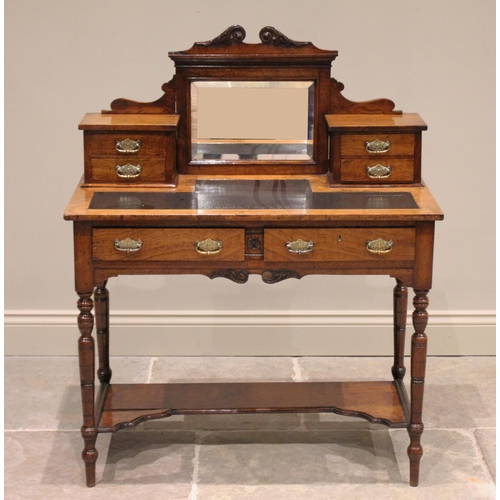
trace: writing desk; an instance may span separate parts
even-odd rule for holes
[[[182,83],[174,86],[178,113],[174,115],[164,99],[144,105],[120,99],[111,105],[115,112],[87,115],[79,127],[85,131],[85,174],[65,211],[65,219],[73,221],[76,288],[78,296],[79,355],[83,414],[84,457],[87,486],[95,486],[96,439],[99,432],[113,432],[150,420],[181,414],[300,412],[328,412],[359,417],[391,427],[409,429],[410,485],[417,486],[421,454],[422,410],[426,354],[427,294],[431,287],[435,222],[444,216],[420,177],[420,132],[427,127],[418,116],[386,112],[386,100],[348,105],[340,96],[341,83],[327,83],[332,96],[321,117],[315,115],[313,123],[323,136],[311,142],[311,159],[303,162],[275,157],[270,161],[245,161],[242,153],[236,161],[213,162],[212,153],[201,152],[202,160],[180,160],[194,150],[188,118],[189,103]],[[358,382],[276,383],[112,384],[109,357],[109,304],[106,280],[119,275],[146,275],[151,274],[200,274],[244,284],[250,274],[259,274],[266,285],[311,274],[336,275],[388,275],[397,279],[394,291],[394,363],[386,381]],[[264,35],[258,49],[237,39],[238,26],[220,35],[225,61],[251,51],[254,66],[275,58],[279,43],[268,54]],[[407,288],[414,288],[413,334],[411,348],[411,392],[409,398],[404,387],[404,341],[407,311]],[[324,92],[323,65],[313,61],[303,78],[314,81],[316,97]],[[286,43],[279,57],[288,58],[282,65],[304,68],[300,46],[289,47]],[[95,363],[92,310],[95,306],[99,391],[94,397]],[[220,44],[204,42],[202,56],[216,53]],[[248,81],[264,78],[248,69],[248,59],[242,71]],[[377,163],[388,153],[392,166]],[[365,165],[372,154],[377,157],[376,165]],[[203,60],[212,70],[222,64]],[[118,156],[124,155],[128,162],[116,165]],[[190,53],[189,71],[197,56]],[[315,109],[321,108],[321,99],[315,101]],[[328,166],[323,172],[317,171],[323,163]],[[267,68],[263,77],[271,78]],[[177,70],[182,79],[182,65]]]

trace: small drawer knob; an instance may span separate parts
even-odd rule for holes
[[[208,238],[201,241],[196,240],[195,245],[196,250],[199,254],[206,255],[212,255],[221,252],[222,248],[222,241],[218,241]]]
[[[296,240],[291,242],[286,242],[286,247],[289,252],[297,254],[302,254],[311,252],[314,248],[314,244],[312,240],[308,241],[305,241],[301,239]]]
[[[377,254],[383,254],[388,253],[392,250],[394,243],[392,240],[386,240],[379,238],[374,240],[366,242],[366,247],[369,252]]]
[[[137,241],[127,237],[126,239],[122,240],[116,239],[114,245],[116,250],[128,253],[132,252],[136,252],[140,250],[142,246],[142,242],[139,238]]]
[[[392,168],[390,165],[386,166],[385,166],[378,164],[374,166],[367,166],[366,171],[368,176],[372,179],[384,179],[390,177],[390,176],[392,172]]]
[[[143,167],[139,164],[135,165],[128,163],[124,165],[116,165],[116,172],[118,177],[128,179],[136,178],[140,176]]]
[[[380,139],[376,139],[372,141],[366,141],[365,143],[365,147],[367,152],[373,154],[378,154],[387,153],[390,149],[391,144],[389,140],[385,141],[379,140]]]
[[[121,153],[134,153],[138,152],[141,146],[141,141],[139,140],[133,140],[129,138],[120,141],[116,141],[116,150]]]

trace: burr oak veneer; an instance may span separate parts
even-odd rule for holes
[[[444,216],[421,178],[421,134],[427,127],[418,115],[394,111],[394,103],[386,99],[354,103],[342,96],[343,85],[330,76],[330,66],[338,53],[319,49],[308,42],[295,42],[270,26],[260,31],[261,44],[244,44],[245,31],[235,25],[211,41],[195,43],[189,50],[169,54],[176,64],[176,76],[162,87],[164,95],[150,104],[117,98],[109,110],[86,115],[79,127],[84,131],[84,175],[65,212],[65,219],[73,222],[76,291],[78,295],[79,358],[83,414],[84,457],[87,486],[95,486],[96,439],[99,433],[109,432],[177,414],[300,412],[332,412],[409,430],[410,485],[417,486],[421,456],[422,414],[426,354],[427,294],[431,287],[435,223]],[[386,275],[394,278],[394,360],[386,381],[293,383],[112,384],[109,354],[109,297],[106,281],[118,275],[199,274],[245,284],[250,274],[260,274],[265,285],[308,275]],[[298,103],[292,118],[283,120],[286,107],[267,117],[257,101],[241,116],[235,108],[233,120],[239,125],[251,125],[245,135],[233,137],[216,124],[208,110],[216,97],[231,103],[233,89],[244,90],[251,100],[272,91],[276,101]],[[408,397],[405,388],[404,342],[409,287],[415,291],[411,350],[411,391]],[[97,341],[99,392],[94,396],[95,362],[94,322]],[[285,131],[286,122],[296,120],[296,129]]]

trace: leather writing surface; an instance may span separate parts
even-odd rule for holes
[[[216,209],[291,209],[364,209],[408,209],[419,208],[410,192],[312,192],[309,181],[305,180],[236,180],[232,181],[197,181],[195,192],[171,192],[167,193],[140,191],[106,192],[97,192],[93,195],[89,209],[117,209],[121,210],[134,209],[152,210],[157,209],[181,209],[207,210]]]

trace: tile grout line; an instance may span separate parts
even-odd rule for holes
[[[472,445],[476,452],[478,459],[485,474],[491,481],[494,490],[496,490],[496,482],[489,468],[483,453],[479,444],[476,438],[475,433],[476,428],[472,428],[470,429],[459,429],[463,434],[468,436],[471,440]]]
[[[298,357],[292,357],[292,365],[293,371],[292,380],[299,383],[305,381],[303,376]],[[305,416],[302,412],[299,415],[299,425],[298,430],[303,431],[307,430],[305,423]]]
[[[60,428],[52,429],[35,429],[21,428],[19,429],[4,429],[5,434],[6,433],[25,432],[81,432],[81,429],[70,429],[72,428],[64,429],[58,429]]]
[[[151,383],[153,367],[155,363],[158,359],[157,357],[151,357],[148,373],[147,383]]]
[[[21,428],[17,429],[4,429],[4,433],[25,432],[81,432],[81,428],[66,428],[40,429]],[[432,428],[427,427],[425,432],[440,431],[450,431],[461,432],[469,436],[478,430],[489,430],[493,431],[497,429],[494,427],[468,428],[446,428],[448,427]],[[381,424],[376,428],[370,428],[370,431],[376,432],[379,431],[396,431],[407,430],[404,428],[389,428]],[[245,431],[245,429],[225,429],[224,432],[240,432]],[[170,429],[169,432],[175,433],[185,432],[185,429]],[[315,432],[331,433],[331,430],[325,429],[316,429]],[[289,430],[277,429],[273,429],[272,432],[289,432]],[[140,432],[156,432],[156,429],[144,429]],[[344,429],[337,429],[338,431],[342,431]],[[348,431],[351,429],[346,429],[344,430]]]
[[[303,378],[299,362],[299,358],[297,357],[293,357],[292,359],[292,363],[293,371],[292,380],[295,382],[304,382],[304,378]]]
[[[195,436],[195,441],[194,456],[192,461],[193,465],[193,470],[191,484],[191,490],[189,495],[188,500],[197,500],[198,490],[198,481],[199,463],[199,459],[201,447],[202,435],[200,432],[196,432]]]

